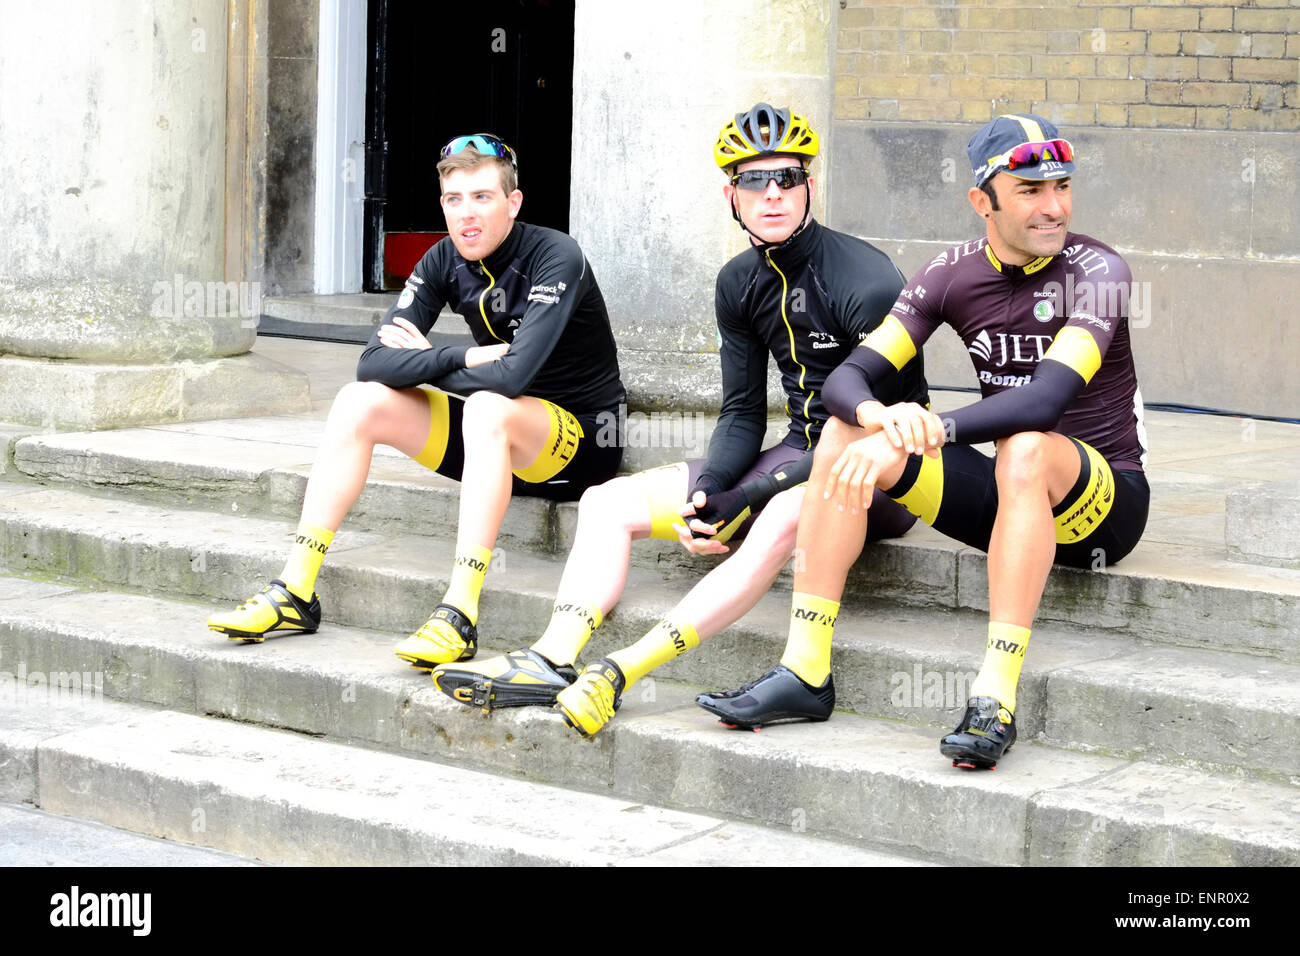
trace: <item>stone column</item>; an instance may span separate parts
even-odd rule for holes
[[[97,427],[303,410],[309,403],[305,377],[250,355],[260,307],[258,286],[225,274],[227,4],[222,0],[146,3],[57,1],[36,5],[4,0],[0,36],[0,182],[0,217],[7,234],[0,248],[0,420],[59,427]]]
[[[634,407],[717,409],[720,397],[716,323],[713,308],[714,283],[719,269],[749,242],[732,218],[721,194],[725,179],[712,160],[712,145],[726,120],[762,100],[806,115],[823,140],[822,156],[828,155],[832,113],[832,12],[830,2],[739,0],[664,0],[629,16],[624,5],[578,0],[575,31],[572,231],[590,260],[607,301],[620,347],[620,365]],[[818,188],[813,214],[820,216],[828,183],[821,158],[813,166]],[[772,389],[774,404],[780,407],[779,389]]]

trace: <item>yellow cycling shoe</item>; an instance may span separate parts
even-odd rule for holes
[[[466,665],[442,664],[432,672],[432,680],[438,688],[453,699],[480,708],[486,715],[495,707],[553,704],[558,693],[573,683],[579,677],[573,665],[554,665],[544,656],[531,649],[525,649]]]
[[[448,604],[439,604],[432,615],[418,630],[395,647],[396,655],[418,669],[431,670],[440,664],[452,663],[473,658],[476,652],[477,640],[477,629],[460,610]]]
[[[305,602],[290,591],[282,580],[271,581],[261,592],[238,606],[234,611],[211,615],[206,623],[210,630],[226,634],[229,639],[250,642],[263,642],[267,633],[275,631],[313,633],[318,629],[321,618],[320,596],[313,594],[311,602]]]
[[[572,685],[559,693],[553,708],[561,713],[567,723],[585,737],[592,736],[608,723],[620,706],[622,692],[626,683],[623,673],[616,663],[607,657],[587,666]]]

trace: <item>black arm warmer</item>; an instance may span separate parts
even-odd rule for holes
[[[1054,428],[1069,405],[1084,387],[1085,383],[1081,375],[1066,364],[1050,359],[1039,362],[1030,382],[1020,387],[1011,388],[954,411],[945,416],[946,441],[958,444],[973,444],[994,440],[1027,431],[1049,431]]]
[[[823,387],[822,400],[828,411],[846,423],[857,425],[856,409],[862,402],[877,400],[871,387],[886,380],[888,376],[898,374],[891,363],[882,355],[871,348],[857,347],[828,377]]]

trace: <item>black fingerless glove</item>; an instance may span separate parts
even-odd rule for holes
[[[706,502],[704,507],[696,509],[695,517],[714,528],[714,533],[692,531],[693,537],[701,539],[712,538],[724,543],[733,535],[736,530],[751,514],[751,504],[745,490],[746,486],[741,486],[728,491],[712,494],[706,493]]]
[[[697,509],[696,517],[715,528],[715,534],[692,532],[695,538],[713,538],[725,543],[750,516],[761,511],[768,501],[778,493],[806,482],[811,474],[813,455],[811,451],[789,466],[755,478],[729,491],[710,493],[701,487],[707,479],[702,476],[694,490],[705,490],[707,504],[701,509]]]

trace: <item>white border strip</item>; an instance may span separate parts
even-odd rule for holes
[[[366,39],[366,0],[321,0],[318,61],[315,214],[314,219],[314,291],[318,294],[361,292],[362,273]]]

